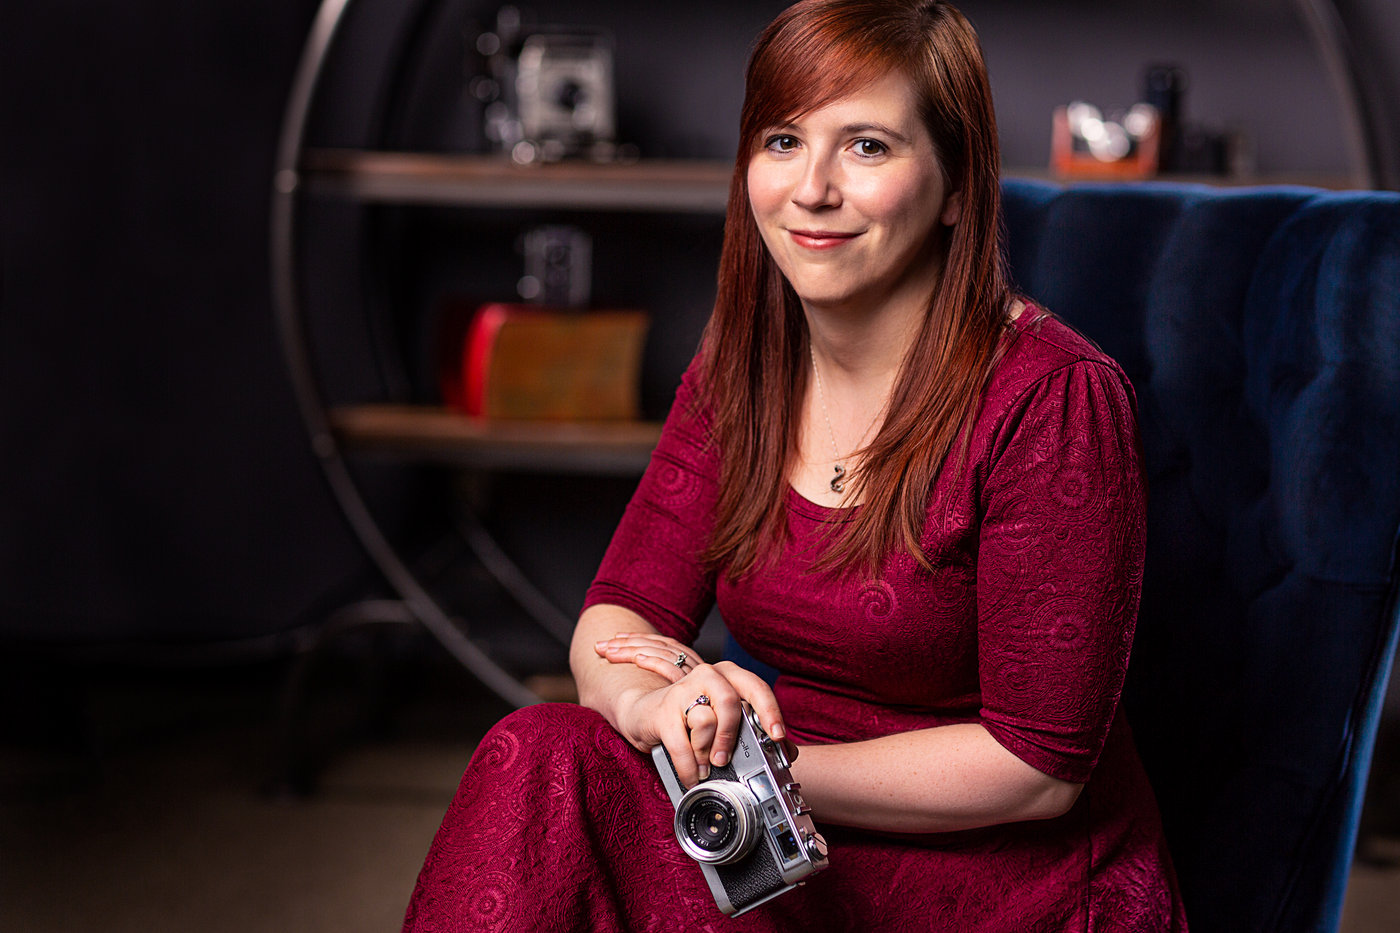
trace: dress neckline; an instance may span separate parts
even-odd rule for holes
[[[807,517],[826,522],[837,522],[853,520],[861,505],[845,506],[827,506],[813,501],[802,494],[788,482],[786,500],[789,508]]]
[[[789,482],[786,486],[786,504],[792,510],[809,518],[824,522],[848,522],[854,520],[863,505],[859,504],[849,506],[828,506],[814,501],[803,495]],[[1017,337],[1036,328],[1047,315],[1042,306],[1033,301],[1024,300],[1024,305],[1020,314],[1009,322],[1011,335]]]

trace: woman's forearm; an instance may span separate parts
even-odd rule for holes
[[[577,685],[580,703],[598,711],[617,729],[619,709],[641,694],[666,686],[670,682],[658,675],[641,669],[632,664],[612,664],[595,651],[595,644],[613,637],[621,632],[651,633],[656,630],[638,614],[618,606],[595,605],[585,611],[577,623],[570,648],[570,667]]]
[[[872,830],[915,833],[947,832],[1015,821],[1053,818],[1069,810],[1082,786],[1044,775],[1009,752],[978,723],[935,727],[852,744],[804,746],[792,770],[818,820]]]
[[[1001,823],[1052,818],[1066,812],[1076,800],[1082,786],[1040,773],[1007,750],[976,722],[913,731],[857,743],[803,746],[792,770],[819,821],[889,832],[928,833],[968,829]],[[618,716],[644,696],[668,685],[673,679],[600,655],[594,646],[621,633],[655,633],[655,629],[637,614],[617,606],[596,605],[581,615],[571,645],[570,660],[582,704],[597,710],[625,736]]]

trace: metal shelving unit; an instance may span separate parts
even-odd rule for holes
[[[347,461],[352,456],[387,456],[471,470],[517,470],[604,475],[640,475],[660,434],[655,423],[501,423],[467,418],[440,408],[399,405],[332,406],[327,400],[310,353],[297,249],[301,204],[307,197],[347,199],[359,203],[427,204],[468,208],[522,208],[589,211],[724,214],[731,168],[709,162],[665,161],[602,164],[575,162],[521,167],[499,157],[306,148],[306,128],[324,68],[350,0],[323,0],[302,54],[284,116],[273,181],[269,258],[276,320],[283,353],[311,447],[352,530],[400,599],[392,604],[375,603],[370,621],[421,624],[463,667],[506,702],[519,706],[540,701],[518,678],[495,662],[472,638],[467,627],[430,593],[389,541],[368,506]],[[567,644],[572,625],[506,556],[470,513],[459,530],[479,562],[545,631]],[[343,626],[326,626],[328,635]]]

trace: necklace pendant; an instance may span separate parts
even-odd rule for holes
[[[847,470],[841,465],[837,464],[834,468],[835,475],[830,481],[829,485],[831,490],[835,493],[842,493],[844,490],[844,478]]]

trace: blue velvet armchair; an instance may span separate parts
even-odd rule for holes
[[[1199,933],[1330,931],[1337,927],[1388,670],[1397,648],[1397,533],[1400,529],[1400,195],[1273,188],[1230,190],[1171,185],[1061,187],[1013,180],[1005,186],[1011,261],[1019,285],[1094,339],[1123,365],[1137,389],[1150,490],[1147,568],[1135,652],[1124,701],[1161,806],[1193,930]]]
[[[1385,687],[1397,640],[1397,534],[1400,530],[1400,195],[1287,188],[1225,189],[1170,184],[1061,186],[1015,179],[1004,186],[1010,257],[1017,285],[1092,338],[1123,365],[1137,389],[1150,490],[1147,567],[1135,651],[1124,701],[1162,810],[1194,933],[1318,933],[1337,929]]]

